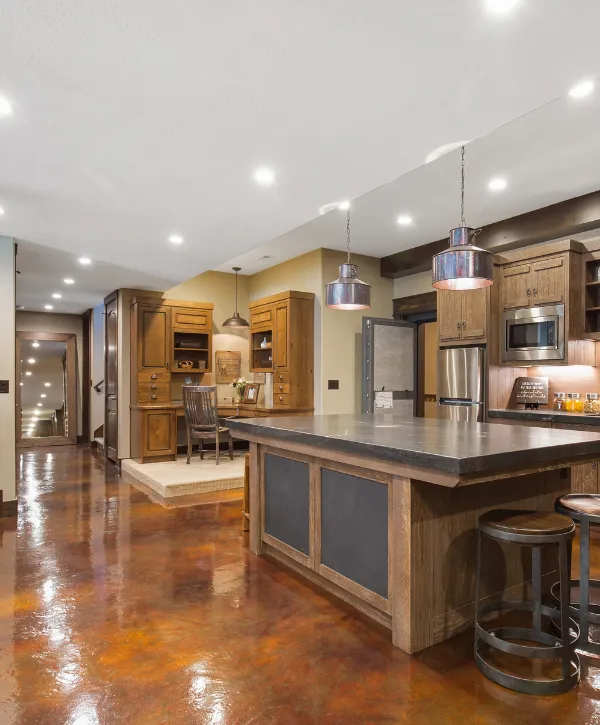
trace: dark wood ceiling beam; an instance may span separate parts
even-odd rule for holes
[[[493,252],[498,253],[587,231],[600,227],[600,190],[589,194],[571,199],[483,227],[481,233],[477,238],[478,245]],[[432,257],[447,247],[448,242],[446,238],[381,258],[381,277],[396,278],[430,270]]]

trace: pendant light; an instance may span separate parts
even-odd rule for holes
[[[449,248],[433,257],[433,287],[446,290],[463,290],[483,288],[493,284],[493,255],[488,251],[478,247],[473,244],[477,231],[465,225],[464,211],[465,169],[464,159],[465,155],[465,147],[461,146],[461,219],[460,226],[451,230],[449,234]]]
[[[238,328],[249,328],[249,323],[239,315],[238,308],[238,272],[242,269],[238,267],[234,267],[232,268],[235,273],[235,311],[234,315],[223,322],[221,327]]]
[[[326,306],[331,309],[346,310],[360,310],[370,308],[370,285],[357,278],[358,266],[350,263],[350,211],[348,207],[347,216],[347,262],[339,266],[339,278],[333,282],[326,285]]]

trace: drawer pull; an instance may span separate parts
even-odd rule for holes
[[[157,397],[154,393],[152,396],[151,394],[151,399],[154,400],[158,399],[157,398]]]
[[[283,375],[279,375],[279,379],[281,383],[283,380]]]
[[[159,377],[155,374],[151,375],[151,380],[155,380]]]
[[[284,399],[282,399],[284,398],[280,396],[279,399],[280,402],[283,402]]]
[[[156,390],[158,386],[156,384],[152,384],[151,387],[151,389],[155,390],[155,388]]]
[[[283,392],[283,387],[281,384],[279,387],[280,392]]]

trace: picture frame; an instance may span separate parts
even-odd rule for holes
[[[243,404],[256,404],[258,400],[259,392],[261,383],[247,383],[244,392]]]

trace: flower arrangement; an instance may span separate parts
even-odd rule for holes
[[[238,398],[243,398],[247,382],[244,377],[241,377],[237,380],[232,382],[231,385],[236,391]]]

